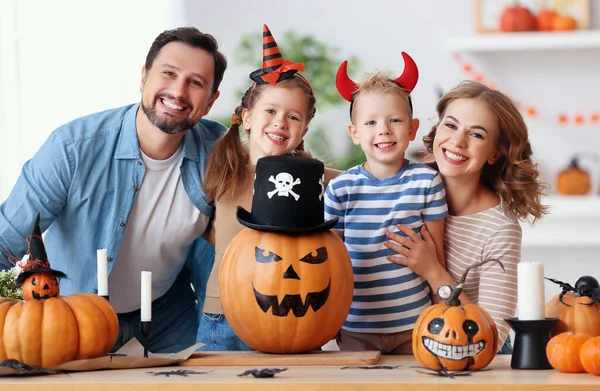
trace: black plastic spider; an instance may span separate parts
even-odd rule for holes
[[[570,291],[574,292],[580,296],[585,296],[591,298],[591,301],[588,303],[581,303],[587,305],[592,305],[600,301],[600,285],[597,279],[591,276],[581,276],[576,282],[574,287],[567,283],[562,282],[552,278],[544,278],[548,280],[557,284],[562,288],[562,292],[559,296],[559,300],[563,305],[571,306],[563,302],[563,298],[566,293]]]
[[[237,375],[238,376],[244,376],[251,375],[255,377],[256,378],[265,378],[274,377],[275,375],[276,374],[287,370],[287,368],[281,368],[283,369],[275,368],[266,368],[261,370],[255,369],[247,370],[242,373]]]
[[[61,370],[57,371],[48,369],[36,366],[31,366],[17,360],[13,359],[8,359],[0,362],[0,366],[2,366],[17,370],[24,373],[30,372],[32,375],[37,373],[42,374],[61,374],[66,372]]]
[[[146,372],[154,376],[164,376],[168,377],[173,376],[178,376],[187,377],[191,374],[205,374],[213,371],[206,372],[202,372],[191,370],[171,370],[173,371],[153,372]]]
[[[451,378],[452,379],[457,376],[471,376],[471,372],[467,370],[463,371],[448,371],[445,367],[441,367],[443,368],[439,370],[435,370],[424,368],[423,369],[425,370],[416,369],[417,372],[429,375]]]

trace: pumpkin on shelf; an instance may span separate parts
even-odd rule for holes
[[[588,335],[583,333],[563,332],[551,338],[546,346],[546,353],[548,360],[552,367],[562,372],[571,373],[575,373],[586,372],[581,362],[580,356],[581,346],[591,337]]]
[[[451,290],[445,304],[435,304],[423,311],[417,319],[413,332],[413,353],[417,361],[423,367],[438,371],[442,370],[459,371],[483,369],[492,361],[496,354],[499,345],[497,326],[489,314],[482,308],[474,304],[462,304],[459,299],[468,273],[470,269],[481,266],[489,262],[498,262],[504,271],[503,263],[495,259],[490,259],[468,266],[455,288]],[[447,298],[439,293],[440,298]]]
[[[578,24],[577,20],[573,17],[569,15],[558,14],[552,21],[552,31],[570,31],[578,29]]]
[[[537,16],[537,29],[540,31],[553,31],[553,22],[554,18],[558,15],[556,11],[549,9],[545,8],[540,10]]]
[[[115,344],[119,331],[118,317],[107,299],[92,294],[80,293],[61,297],[57,278],[67,277],[64,273],[51,269],[46,253],[41,234],[38,215],[32,235],[27,237],[28,247],[28,256],[17,264],[23,269],[16,282],[21,284],[24,301],[14,299],[0,298],[0,362],[10,358],[28,365],[51,368],[73,360],[95,358],[107,354]]]
[[[324,223],[323,204],[323,164],[317,160],[290,156],[270,156],[257,160],[251,213],[238,206],[237,220],[246,227],[229,244],[224,254],[219,274],[221,301],[225,316],[234,331],[242,341],[255,350],[270,353],[301,353],[319,348],[334,338],[344,323],[349,312],[353,295],[353,273],[351,260],[342,239],[329,230],[337,223],[337,218]]]
[[[581,347],[580,354],[581,363],[586,372],[590,373],[597,376],[600,376],[600,337],[593,337],[586,340]]]
[[[583,276],[576,281],[575,286],[550,278],[545,278],[561,286],[562,292],[556,295],[546,303],[545,312],[547,318],[556,318],[557,320],[553,328],[551,329],[550,336],[552,336],[569,331],[576,333],[584,333],[592,337],[600,336],[600,303],[597,296],[600,295],[600,288],[597,279],[591,276]]]
[[[565,195],[584,195],[589,193],[591,189],[591,183],[590,174],[586,171],[580,168],[578,157],[573,157],[568,167],[560,171],[557,178],[557,193]]]
[[[537,29],[537,20],[533,13],[528,8],[521,5],[517,2],[515,5],[504,8],[500,20],[500,30],[504,32],[520,32],[533,31]]]

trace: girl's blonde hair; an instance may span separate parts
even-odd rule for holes
[[[204,192],[210,200],[218,200],[225,196],[233,197],[235,189],[243,182],[249,158],[247,148],[242,144],[239,124],[243,109],[252,109],[261,96],[264,90],[272,86],[268,84],[260,84],[254,83],[244,94],[239,105],[234,112],[238,119],[237,123],[232,121],[231,127],[212,149],[209,155],[205,172]],[[307,95],[307,126],[316,113],[316,100],[309,85],[298,74],[294,76],[277,82],[276,87],[299,88]],[[293,153],[305,157],[311,157],[310,153],[304,150],[304,141],[302,140]],[[249,133],[250,129],[244,130]]]
[[[477,99],[485,103],[497,118],[498,138],[496,142],[496,146],[501,155],[493,165],[485,164],[481,176],[482,183],[494,191],[502,198],[506,213],[523,221],[532,215],[534,222],[548,212],[548,207],[541,204],[541,199],[548,187],[540,181],[537,166],[532,160],[532,150],[528,137],[528,131],[524,120],[514,103],[504,94],[475,81],[464,81],[442,96],[437,105],[438,122],[423,139],[424,144],[431,160],[433,152],[433,144],[439,124],[449,104],[458,99]]]

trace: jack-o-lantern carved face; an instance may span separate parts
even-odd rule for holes
[[[464,370],[475,370],[480,369],[488,365],[496,354],[498,340],[497,329],[491,317],[478,306],[471,304],[461,306],[452,306],[438,305],[430,307],[423,312],[415,328],[420,330],[417,336],[421,345],[414,353],[427,363],[426,367],[437,370],[444,368],[455,371]]]
[[[332,339],[344,323],[350,308],[353,292],[353,274],[351,261],[343,243],[332,231],[302,235],[289,235],[244,229],[229,245],[224,255],[220,272],[220,282],[221,300],[226,318],[237,335],[254,350],[277,353],[291,353],[307,351],[320,347]]]
[[[53,273],[34,273],[25,280],[21,285],[23,298],[26,300],[44,300],[53,297],[57,297],[60,293],[58,278]]]
[[[468,266],[465,270],[462,277],[450,294],[445,304],[435,304],[428,308],[419,315],[413,330],[413,353],[416,359],[422,366],[434,370],[448,370],[453,371],[478,370],[487,366],[495,356],[498,348],[498,333],[496,324],[488,313],[482,308],[474,304],[462,305],[459,298],[467,275],[470,269],[481,266],[489,262],[497,262],[504,271],[504,266],[499,260],[490,259]]]
[[[253,283],[254,295],[259,306],[265,313],[272,307],[272,314],[276,316],[287,316],[290,310],[292,311],[294,316],[301,317],[305,315],[310,307],[315,313],[324,305],[328,298],[331,285],[331,280],[329,280],[326,286],[321,291],[309,292],[306,294],[305,299],[299,293],[285,294],[280,302],[277,295],[271,295],[263,294],[256,290]],[[327,261],[328,256],[326,247],[319,247],[316,251],[316,256],[311,252],[303,256],[299,261],[314,265],[322,264]],[[282,262],[283,258],[272,252],[255,247],[255,256],[256,262],[267,264],[273,262]],[[291,263],[280,278],[284,279],[301,280],[301,278],[293,267]]]

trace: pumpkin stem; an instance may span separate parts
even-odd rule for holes
[[[463,288],[468,272],[473,268],[481,266],[489,262],[497,262],[501,267],[504,272],[506,271],[502,262],[497,259],[491,258],[468,266],[461,277],[453,291],[451,293],[449,298],[447,299],[446,304],[452,306],[460,306],[461,304],[459,297],[462,292]]]

